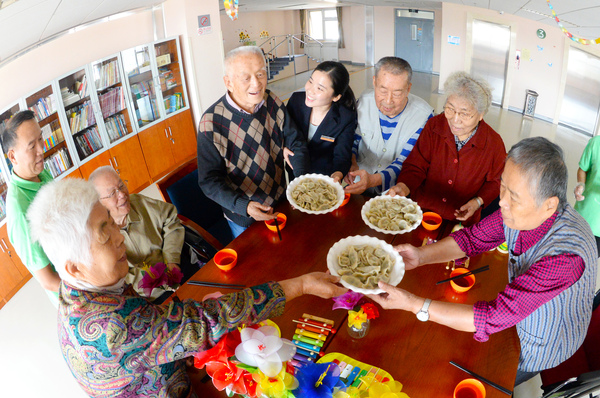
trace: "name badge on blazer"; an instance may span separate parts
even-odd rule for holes
[[[334,142],[335,140],[335,138],[333,137],[322,135],[320,139],[326,141],[330,142]]]

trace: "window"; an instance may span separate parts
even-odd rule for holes
[[[338,27],[337,13],[335,9],[325,9],[321,10],[309,11],[309,35],[316,40],[337,41],[339,36]]]

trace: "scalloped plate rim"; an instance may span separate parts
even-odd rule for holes
[[[330,213],[340,207],[344,199],[344,191],[341,185],[334,182],[333,178],[322,174],[311,173],[309,174],[305,174],[296,178],[290,182],[286,190],[286,197],[291,206],[295,209],[308,214],[318,215]],[[314,211],[302,208],[295,203],[291,196],[292,189],[299,184],[302,180],[309,178],[314,178],[326,181],[327,182],[335,187],[338,194],[338,200],[336,204],[331,208],[326,210]]]
[[[377,200],[393,200],[397,198],[386,195],[381,195],[373,198],[364,203],[361,209],[361,216],[366,225],[377,232],[394,235],[407,233],[412,231],[416,229],[421,224],[423,217],[423,212],[421,208],[418,203],[408,198],[404,197],[399,197],[408,201],[416,206],[418,210],[419,219],[408,229],[403,230],[399,231],[395,231],[385,230],[375,226],[370,222],[366,216],[366,212],[370,207],[372,201]]]

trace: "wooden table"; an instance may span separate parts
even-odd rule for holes
[[[380,310],[380,317],[372,321],[370,331],[364,339],[356,340],[349,337],[343,321],[347,310],[331,310],[333,301],[310,296],[303,296],[286,304],[285,314],[274,320],[280,328],[283,337],[291,340],[296,326],[293,320],[306,313],[334,320],[339,330],[326,352],[341,352],[359,361],[385,369],[397,380],[404,384],[404,391],[413,398],[451,396],[456,383],[470,376],[449,364],[451,360],[511,390],[515,379],[520,347],[515,327],[491,336],[487,343],[474,341],[472,333],[460,332],[432,322],[419,322],[413,313],[396,310]],[[348,236],[359,235],[373,236],[394,244],[407,243],[420,246],[426,236],[436,239],[448,233],[452,225],[443,225],[439,231],[429,232],[420,227],[408,234],[396,235],[381,234],[367,227],[359,214],[365,200],[362,196],[353,195],[348,204],[326,215],[309,215],[293,209],[287,202],[276,208],[287,215],[287,223],[282,232],[282,241],[262,223],[255,223],[229,245],[238,252],[238,265],[229,272],[220,271],[211,261],[193,276],[194,280],[240,284],[250,286],[273,280],[282,280],[309,272],[327,270],[326,257],[330,247],[339,240]],[[444,264],[434,264],[406,272],[399,286],[419,296],[440,300],[471,304],[480,300],[492,300],[507,284],[506,256],[494,251],[470,259],[470,269],[489,264],[492,270],[476,275],[476,285],[465,294],[454,293],[448,284],[434,285],[437,281],[448,277],[450,272]],[[199,300],[216,289],[185,284],[176,291],[179,298]],[[225,397],[209,383],[202,391],[202,397]],[[487,398],[508,397],[486,384]]]

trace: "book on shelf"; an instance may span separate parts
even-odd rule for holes
[[[49,95],[50,96],[39,98],[31,107],[30,105],[29,109],[34,112],[35,117],[38,122],[51,115],[56,111],[56,104],[55,99],[53,94]]]
[[[44,160],[44,166],[52,175],[54,179],[68,169],[72,167],[72,163],[71,162],[67,151],[63,147],[55,153]]]
[[[124,136],[128,134],[127,126],[125,120],[124,114],[118,114],[105,119],[105,124],[111,143]]]
[[[80,131],[96,123],[91,101],[88,100],[83,104],[73,108],[69,110],[70,114],[68,114],[69,126],[72,134],[75,134]]]
[[[165,91],[173,88],[177,86],[178,85],[177,81],[174,76],[172,71],[169,69],[162,68],[159,73],[162,91]]]
[[[147,96],[151,96],[154,94],[153,89],[153,87],[145,81],[140,82],[132,84],[131,86],[131,90],[137,100],[138,99]]]
[[[87,76],[85,73],[81,81],[76,81],[75,84],[75,88],[80,98],[83,98],[87,96]]]
[[[101,109],[102,110],[103,118],[106,118],[112,115],[125,109],[125,102],[124,95],[122,87],[118,87],[114,88],[99,96],[99,100]]]
[[[44,142],[44,153],[51,149],[63,141],[64,141],[64,137],[60,123],[56,120],[52,121],[52,122],[41,127],[42,135]]]
[[[145,96],[137,99],[136,101],[138,108],[139,113],[138,114],[138,119],[145,123],[150,122],[156,119],[158,114],[156,107],[156,100],[151,98],[150,96]]]
[[[120,83],[120,75],[118,69],[117,61],[115,60],[108,63],[100,65],[97,70],[100,77],[96,81],[96,87],[100,88],[97,90],[102,90],[113,85]]]
[[[93,126],[93,127],[74,137],[76,145],[80,158],[84,158],[90,155],[103,147],[102,142],[97,126]]]
[[[164,99],[164,103],[165,109],[167,113],[171,113],[182,108],[184,106],[183,102],[183,98],[181,93],[175,93],[175,94],[168,96]]]
[[[67,87],[63,87],[62,89],[61,87],[61,95],[65,107],[68,107],[81,99],[78,94],[72,91]]]

